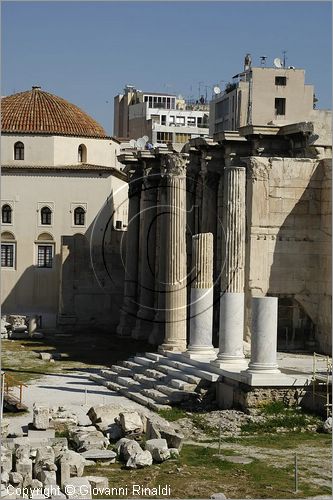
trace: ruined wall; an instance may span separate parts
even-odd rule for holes
[[[328,353],[331,349],[330,310],[330,218],[330,168],[326,160],[302,158],[275,158],[249,157],[248,162],[247,199],[247,305],[249,306],[251,296],[272,295],[277,296],[281,299],[291,299],[300,308],[295,307],[293,322],[293,336],[296,329],[300,330],[313,328],[316,342],[316,348]],[[247,324],[250,324],[250,313],[247,311]]]

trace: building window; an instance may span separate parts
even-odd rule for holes
[[[161,115],[161,125],[166,125],[166,115]]]
[[[176,133],[176,143],[186,143],[190,140],[191,136],[192,135],[188,134]]]
[[[196,118],[194,117],[188,117],[187,121],[187,125],[190,126],[195,126],[196,124]]]
[[[116,224],[115,228],[119,230],[122,229],[122,222],[121,220],[117,220],[116,223]]]
[[[2,223],[5,224],[11,224],[12,222],[12,208],[7,204],[6,204],[2,206]]]
[[[176,119],[176,123],[181,125],[185,125],[185,117],[183,116],[177,116]]]
[[[51,225],[52,221],[52,212],[50,208],[48,207],[43,207],[41,210],[41,224],[44,225]]]
[[[14,268],[15,258],[15,243],[1,243],[1,267],[10,268]]]
[[[286,99],[284,98],[276,98],[275,101],[275,114],[278,116],[285,115],[286,101]]]
[[[37,266],[41,268],[50,268],[52,267],[53,255],[53,245],[37,245]]]
[[[287,78],[284,76],[278,76],[276,77],[275,78],[275,85],[280,86],[286,86]]]
[[[80,144],[78,148],[78,162],[81,163],[86,163],[87,159],[87,149],[85,145],[84,144]]]
[[[21,142],[16,142],[14,145],[14,159],[17,160],[24,160],[24,144]]]
[[[172,143],[172,133],[170,132],[157,132],[157,143]]]
[[[74,225],[84,226],[85,224],[85,210],[81,207],[76,207],[74,211]]]

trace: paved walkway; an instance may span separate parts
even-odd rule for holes
[[[25,431],[28,423],[32,421],[32,408],[34,402],[41,403],[46,403],[52,406],[64,406],[69,410],[73,411],[78,417],[81,425],[89,425],[90,421],[86,414],[90,407],[97,404],[112,404],[116,407],[127,410],[139,410],[143,413],[147,414],[151,413],[148,409],[104,387],[97,385],[90,381],[88,372],[73,371],[71,374],[50,374],[38,380],[31,381],[27,388],[24,388],[23,395],[23,403],[30,409],[29,414],[19,415],[11,418],[9,432],[16,432]]]

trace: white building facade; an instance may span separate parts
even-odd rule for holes
[[[2,314],[36,314],[41,316],[44,328],[55,328],[61,324],[74,326],[89,325],[105,309],[106,322],[110,321],[110,314],[116,314],[117,306],[111,307],[117,293],[107,278],[108,272],[101,264],[106,253],[117,261],[118,243],[127,225],[127,182],[118,162],[119,143],[106,135],[101,126],[77,107],[58,97],[35,87],[31,90],[2,99],[2,136],[1,140],[2,182],[1,202],[2,216],[1,242],[2,288]],[[104,237],[102,253],[96,254],[96,248],[101,242],[101,233]],[[118,277],[121,282],[121,271],[118,265]]]

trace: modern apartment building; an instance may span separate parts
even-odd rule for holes
[[[196,101],[189,102],[184,99],[173,94],[154,93],[138,90],[128,84],[124,90],[124,94],[117,95],[114,99],[114,137],[136,139],[146,136],[153,145],[162,144],[172,144],[174,148],[180,150],[191,138],[208,136],[208,131],[209,106],[203,97]]]
[[[285,68],[282,62],[276,58],[275,64],[282,67],[269,67],[265,65],[260,67],[252,67],[250,58],[245,58],[244,70],[232,78],[232,82],[228,83],[224,91],[217,94],[210,104],[210,135],[227,130],[231,131],[247,125],[259,126],[272,125],[285,125],[304,121],[308,119],[314,107],[314,86],[305,84],[305,71],[291,66]]]

